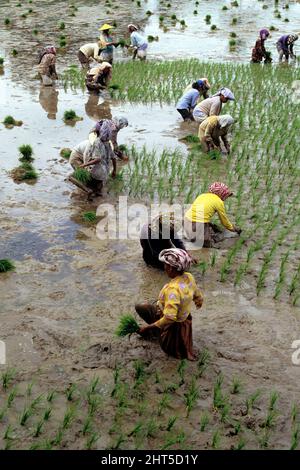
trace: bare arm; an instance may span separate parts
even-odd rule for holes
[[[101,160],[101,158],[97,158],[97,159],[90,160],[90,161],[84,164],[80,165],[80,168],[84,168],[90,166],[91,166],[100,162]]]

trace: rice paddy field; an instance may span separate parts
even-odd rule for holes
[[[282,1],[140,1],[0,1],[0,102],[0,183],[1,187],[0,226],[0,340],[6,345],[6,364],[0,364],[0,449],[299,449],[300,430],[299,363],[294,341],[300,340],[300,168],[299,164],[300,104],[297,82],[300,78],[299,63],[277,65],[275,42],[283,33],[300,31],[300,3]],[[154,203],[189,204],[214,181],[225,181],[236,194],[225,203],[229,218],[243,229],[240,237],[227,238],[218,249],[195,250],[200,263],[191,269],[204,295],[203,309],[192,312],[194,345],[199,357],[197,362],[180,361],[166,356],[156,342],[144,341],[134,334],[123,338],[115,335],[122,314],[134,314],[134,303],[154,300],[167,280],[166,275],[144,265],[138,240],[98,240],[96,233],[98,205],[102,203],[117,205],[119,196],[128,196],[128,203]],[[126,146],[130,162],[118,162],[118,179],[109,181],[104,197],[90,201],[66,179],[71,172],[68,149],[85,139],[96,120],[117,115],[127,116],[130,125],[119,133],[119,143]],[[175,105],[186,86],[199,77],[208,77],[214,92],[225,85],[235,93],[236,102],[225,104],[222,112],[235,117],[231,138],[231,153],[228,157],[204,154],[197,138],[197,124],[182,122]],[[81,44],[95,40],[98,24],[115,21],[115,37],[124,38],[128,21],[139,22],[146,37],[152,36],[147,63],[132,62],[124,50],[117,48],[111,87],[99,96],[87,94],[76,55]],[[59,79],[55,87],[43,88],[34,75],[38,49],[47,43],[58,45],[57,65]],[[274,59],[272,65],[250,65],[249,59],[259,28],[271,27],[272,37],[267,43]],[[76,120],[69,124],[66,119],[71,111],[75,111]],[[236,45],[228,44],[235,37]]]

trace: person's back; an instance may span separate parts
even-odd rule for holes
[[[213,96],[202,101],[196,106],[193,113],[194,117],[201,117],[206,116],[206,117],[214,115],[219,115],[221,111],[222,107],[222,103],[220,97],[221,96]]]
[[[140,48],[143,47],[147,46],[148,44],[144,37],[136,31],[133,31],[131,34],[131,40],[132,46]]]
[[[88,43],[80,47],[80,51],[84,53],[86,57],[92,57],[94,54],[95,48],[99,47],[98,46],[97,43]]]
[[[177,109],[189,109],[194,107],[199,97],[199,91],[193,88],[186,93],[182,95],[177,104]]]
[[[232,230],[233,226],[227,218],[224,203],[220,197],[215,194],[211,193],[204,193],[196,198],[191,207],[187,212],[185,216],[189,221],[199,223],[209,223],[211,219],[214,215],[217,212],[222,223],[228,230]]]

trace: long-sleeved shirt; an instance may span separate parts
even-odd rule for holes
[[[198,99],[200,95],[198,90],[194,89],[191,89],[191,90],[184,94],[179,100],[176,106],[177,109],[192,109],[196,106]]]
[[[201,115],[212,116],[217,116],[220,114],[222,107],[222,102],[219,95],[214,97],[208,98],[199,103],[195,108],[193,114],[196,117],[201,117]]]
[[[229,220],[226,214],[225,206],[223,201],[220,197],[215,194],[211,193],[204,193],[197,197],[188,211],[186,212],[185,216],[188,220],[192,222],[209,223],[215,213],[217,213],[222,224],[225,228],[231,231],[234,229],[233,224]]]
[[[56,62],[56,57],[54,54],[48,53],[49,54],[44,54],[38,66],[38,70],[41,75],[46,75],[50,77],[54,74],[56,74],[56,70],[55,66]]]
[[[288,43],[289,35],[282,35],[277,42],[277,45],[279,45],[283,51],[288,52],[289,52],[289,45]]]
[[[130,36],[131,40],[131,45],[134,47],[136,47],[143,50],[147,49],[148,45],[148,44],[144,37],[137,32],[138,31],[133,31]]]
[[[159,295],[157,305],[159,309],[164,315],[154,324],[160,328],[164,325],[173,321],[182,322],[188,318],[191,312],[192,301],[199,300],[203,301],[203,297],[199,288],[198,288],[192,273],[184,272],[183,274],[174,278],[162,288]]]
[[[97,61],[99,61],[99,47],[97,43],[87,43],[80,48],[80,51],[88,58],[92,58]]]
[[[252,50],[252,60],[255,62],[261,62],[263,58],[265,58],[266,57],[265,40],[258,38],[253,49]]]

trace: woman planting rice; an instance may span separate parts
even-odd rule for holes
[[[284,35],[280,37],[276,44],[278,53],[279,53],[279,62],[282,62],[283,56],[285,57],[285,62],[288,62],[289,58],[296,59],[296,55],[295,55],[293,50],[294,44],[298,39],[298,35],[296,34],[292,34],[294,35]]]
[[[134,51],[133,56],[133,61],[137,56],[140,60],[144,60],[146,59],[148,44],[144,37],[140,34],[136,31],[138,31],[138,27],[133,24],[129,24],[128,26],[128,30],[131,34],[130,33],[131,43],[131,47],[132,47]]]
[[[40,52],[38,62],[38,71],[41,77],[43,85],[48,86],[53,85],[54,80],[57,80],[58,78],[56,71],[56,50],[54,46],[47,46]]]
[[[108,24],[103,24],[99,29],[101,33],[100,34],[99,40],[100,58],[103,62],[109,62],[111,65],[113,62],[113,47],[118,45],[118,43],[114,42],[112,36],[111,38],[110,32],[113,28],[114,27]]]
[[[227,135],[230,128],[234,122],[234,119],[229,115],[222,115],[220,116],[211,116],[201,123],[199,127],[199,139],[202,144],[204,151],[208,152],[215,149],[215,150],[222,151],[221,143],[224,143],[225,151],[228,155],[230,152],[230,145],[227,139]]]
[[[165,214],[161,214],[153,219],[150,224],[145,224],[142,228],[140,237],[140,241],[143,251],[143,258],[146,264],[159,269],[164,269],[164,264],[159,259],[159,255],[162,250],[173,248],[175,247],[187,252],[183,242],[178,236],[176,232],[174,213],[167,213]],[[191,257],[192,261],[196,263],[198,261]]]
[[[89,63],[93,60],[97,61],[98,62],[102,62],[102,60],[99,55],[100,51],[99,46],[97,43],[87,43],[80,48],[78,52],[78,58],[80,62],[83,67],[88,67]]]
[[[204,99],[209,98],[208,91],[211,87],[210,83],[209,83],[207,78],[202,78],[196,81],[196,82],[199,86],[199,97],[203,96]],[[193,83],[190,83],[186,88],[183,94],[187,93],[189,91],[193,88]]]
[[[176,248],[161,251],[159,258],[160,262],[164,263],[165,270],[171,281],[162,288],[156,305],[148,303],[142,304],[138,304],[135,306],[137,314],[149,325],[139,330],[139,334],[146,337],[151,333],[159,335],[159,339],[160,345],[164,352],[173,357],[192,360],[196,359],[193,349],[191,308],[193,300],[197,308],[201,308],[203,301],[202,295],[196,284],[194,277],[188,271],[192,260],[188,253],[183,250]]]
[[[252,50],[252,63],[259,63],[264,59],[265,62],[271,62],[270,55],[271,54],[267,52],[265,48],[265,42],[268,38],[270,36],[270,32],[266,29],[262,29],[259,33],[259,37],[256,42],[254,47]]]
[[[195,121],[201,123],[210,116],[218,116],[221,112],[223,103],[227,103],[229,100],[231,101],[235,100],[234,95],[230,89],[224,87],[219,90],[219,92],[214,95],[210,98],[204,100],[196,106],[193,112],[193,117]]]
[[[99,92],[102,89],[107,87],[109,82],[112,77],[112,65],[107,62],[103,62],[103,63],[94,67],[87,72],[85,80],[86,86],[90,91],[95,91]]]
[[[192,113],[197,103],[200,96],[200,92],[202,92],[202,89],[199,81],[192,84],[192,88],[189,91],[185,92],[179,100],[176,106],[177,110],[181,115],[184,120],[185,121],[190,120],[194,120],[193,115]]]
[[[110,143],[116,158],[117,156],[119,159],[127,161],[128,157],[124,154],[122,150],[120,150],[117,141],[118,132],[122,129],[128,126],[128,122],[127,118],[123,117],[114,117],[111,119],[105,119],[98,121],[95,128],[91,132],[97,132],[96,129],[101,129],[102,135],[107,135],[107,139]]]
[[[75,170],[79,167],[84,163],[84,154],[89,145],[89,140],[84,140],[75,146],[72,151],[70,155],[69,162],[74,170]]]
[[[114,179],[116,176],[116,160],[115,155],[109,142],[110,131],[109,127],[100,122],[98,122],[95,127],[94,131],[89,135],[89,144],[86,149],[84,155],[84,163],[78,168],[89,168],[89,171],[92,178],[90,185],[94,191],[94,195],[102,195],[102,190],[108,179],[109,175],[110,162],[112,161],[113,169],[111,175]]]
[[[233,194],[224,183],[216,182],[210,185],[208,193],[204,193],[197,197],[185,215],[185,231],[188,238],[191,242],[199,241],[203,242],[203,247],[212,247],[214,243],[221,241],[220,230],[210,222],[215,213],[217,213],[222,224],[227,230],[240,234],[241,230],[230,222],[226,214],[224,202],[227,198],[232,196]]]

